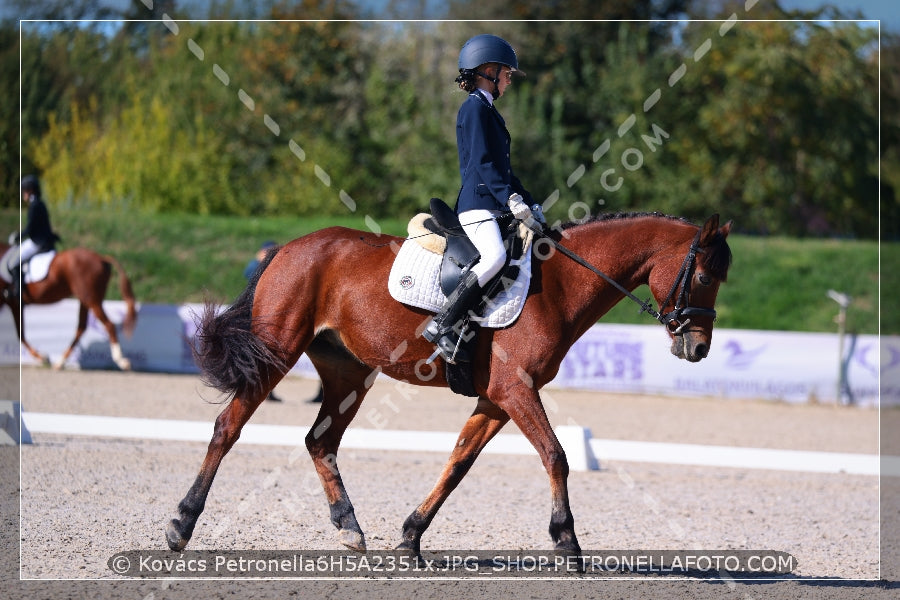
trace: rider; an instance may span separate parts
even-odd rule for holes
[[[26,227],[20,232],[13,232],[10,236],[9,242],[12,246],[4,257],[13,282],[4,291],[4,295],[8,300],[18,299],[20,292],[20,282],[21,266],[29,261],[36,254],[53,250],[56,243],[61,238],[51,228],[48,209],[41,197],[41,192],[38,178],[33,175],[26,175],[21,182],[22,202],[28,206]]]
[[[493,103],[504,94],[518,65],[516,53],[508,42],[494,35],[484,34],[469,39],[461,49],[458,62],[459,74],[456,80],[460,88],[469,93],[458,112],[456,129],[460,171],[462,182],[456,205],[456,211],[464,231],[480,254],[480,259],[462,278],[442,309],[426,327],[423,337],[436,345],[446,361],[452,363],[463,358],[455,356],[460,334],[458,323],[477,302],[485,286],[500,270],[505,262],[506,254],[496,217],[510,210],[517,219],[528,220],[533,216],[530,208],[532,197],[512,171],[510,159],[511,138],[503,120]]]

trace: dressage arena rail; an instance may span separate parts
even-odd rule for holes
[[[591,438],[589,429],[575,426],[558,426],[555,431],[565,449],[572,470],[598,470],[601,463],[623,461],[734,468],[870,475],[900,476],[900,458],[865,454],[764,449],[755,448],[597,439]],[[148,439],[208,443],[213,428],[210,422],[26,412],[22,414],[23,438],[33,433]],[[450,453],[459,435],[451,432],[387,430],[352,428],[345,433],[342,446],[353,449]],[[243,429],[239,444],[281,445],[291,447],[302,447],[307,427],[248,423]],[[537,455],[524,436],[517,434],[498,434],[485,448],[484,453],[524,455]]]

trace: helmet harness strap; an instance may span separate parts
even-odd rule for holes
[[[499,99],[499,83],[500,79],[499,76],[502,68],[498,63],[497,71],[497,75],[494,77],[489,76],[482,72],[477,70],[474,71],[475,74],[493,83],[493,90],[490,91],[494,100]]]

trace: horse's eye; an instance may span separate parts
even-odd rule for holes
[[[710,285],[711,281],[711,279],[708,275],[704,273],[700,273],[699,275],[698,273],[698,279],[701,285],[706,286]]]

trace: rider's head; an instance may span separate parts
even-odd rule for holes
[[[21,179],[21,190],[23,198],[27,201],[34,197],[40,197],[41,193],[39,181],[35,175],[27,175]]]
[[[504,92],[509,83],[513,72],[524,73],[518,69],[517,55],[511,45],[503,39],[497,36],[489,34],[482,34],[469,39],[463,46],[460,52],[458,61],[459,75],[456,80],[462,90],[471,92],[480,87],[491,93],[494,99],[499,98]]]

